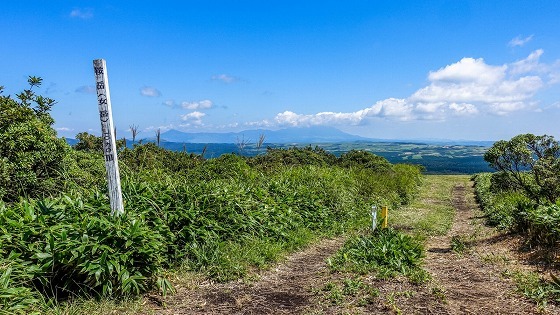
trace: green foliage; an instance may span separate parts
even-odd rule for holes
[[[529,243],[551,249],[558,249],[558,245],[560,241],[560,208],[558,204],[540,205],[523,194],[516,191],[512,191],[492,192],[492,182],[493,174],[476,174],[475,181],[476,195],[487,217],[489,223],[502,229],[508,229],[512,231],[522,233],[527,239]]]
[[[170,172],[182,172],[187,171],[199,164],[203,160],[201,156],[190,153],[171,151],[162,148],[153,143],[147,143],[143,145],[134,145],[133,149],[126,149],[126,148],[119,153],[119,163],[125,168],[127,168],[131,171],[136,172],[144,170],[162,170]]]
[[[29,287],[29,283],[33,280],[33,275],[35,271],[36,267],[22,260],[14,253],[9,253],[11,254],[0,259],[0,313],[19,314],[37,314],[42,305],[42,300],[39,293],[33,290]],[[1,253],[5,256],[5,251]]]
[[[557,248],[560,243],[560,207],[557,203],[553,205],[546,206],[540,205],[535,209],[531,209],[527,212],[526,222],[527,220],[527,233],[530,241],[548,248]]]
[[[368,168],[358,167],[352,168],[351,171],[357,179],[356,183],[358,187],[357,195],[363,198],[370,198],[373,196],[379,199],[376,204],[384,204],[394,209],[402,205],[407,204],[417,195],[419,187],[422,181],[422,175],[419,167],[413,165],[397,164],[392,167],[392,169],[386,172],[378,172]]]
[[[141,293],[152,286],[163,263],[166,244],[164,240],[165,226],[156,225],[157,221],[146,222],[145,214],[131,211],[117,218],[111,217],[106,206],[106,199],[97,193],[89,201],[79,198],[73,199],[67,196],[39,201],[22,201],[7,208],[4,204],[0,204],[0,228],[5,236],[0,241],[2,251],[18,258],[27,267],[26,276],[32,280],[27,286],[48,296],[60,298],[72,294],[78,293],[96,296],[115,296]]]
[[[341,155],[338,162],[341,166],[349,168],[352,167],[361,167],[369,169],[376,171],[390,171],[392,165],[384,158],[376,155],[370,152],[361,150],[352,150],[348,152]]]
[[[303,148],[293,147],[287,149],[277,148],[267,148],[266,154],[256,156],[250,160],[250,164],[258,167],[262,169],[279,168],[277,167],[293,166],[310,165],[321,166],[334,165],[337,159],[334,155],[317,146],[315,148],[308,146]]]
[[[475,189],[477,199],[481,205],[483,210],[486,214],[488,223],[501,229],[505,229],[517,231],[526,229],[526,225],[525,214],[527,209],[535,207],[534,203],[522,193],[517,191],[507,191],[493,192],[494,189],[492,183],[495,174],[485,173],[475,175]]]
[[[549,303],[560,304],[560,279],[557,277],[551,274],[551,280],[544,279],[537,273],[514,272],[509,274],[514,280],[518,291],[524,294],[528,298],[535,301],[538,305],[545,306]]]
[[[458,235],[453,235],[451,239],[451,246],[450,246],[452,250],[453,251],[458,254],[461,255],[470,248],[470,245],[464,236]]]
[[[230,153],[208,161],[197,155],[165,150],[150,143],[120,150],[119,159],[126,214],[119,217],[111,217],[106,194],[104,165],[97,137],[82,132],[75,151],[64,144],[61,151],[52,154],[60,158],[55,172],[46,174],[41,183],[54,182],[52,187],[35,186],[36,194],[30,189],[9,192],[10,203],[0,203],[0,300],[0,313],[16,310],[27,313],[42,309],[49,299],[59,300],[71,296],[116,297],[134,295],[157,287],[164,293],[172,289],[163,275],[162,269],[181,266],[204,273],[217,280],[224,281],[241,277],[251,268],[265,266],[285,252],[297,249],[317,237],[341,233],[350,229],[368,225],[371,205],[387,202],[394,206],[409,202],[416,193],[421,177],[419,168],[405,165],[387,166],[381,159],[370,154],[358,154],[370,162],[367,167],[360,167],[358,158],[345,157],[348,166],[341,166],[335,156],[319,148],[273,150],[254,158],[245,158]],[[0,161],[0,181],[13,178],[12,160],[3,157]],[[38,112],[23,106],[22,112],[32,115],[44,113],[45,107],[40,107]],[[16,200],[23,194],[40,197],[49,193],[50,197]],[[48,118],[42,114],[34,118],[36,123]],[[349,283],[345,292],[350,292],[353,286]],[[30,93],[22,96],[28,103]],[[40,143],[48,140],[35,138]],[[0,189],[12,189],[4,185]]]
[[[0,87],[0,140],[0,191],[0,200],[11,201],[17,200],[21,196],[39,196],[48,195],[62,186],[57,180],[68,162],[67,155],[69,151],[69,147],[64,140],[56,138],[56,131],[51,127],[54,122],[49,113],[54,100],[37,95],[32,91],[34,87],[40,86],[42,79],[35,77],[29,77],[30,88],[17,95],[17,99],[1,95],[2,91]]]
[[[485,153],[484,158],[490,165],[502,174],[500,178],[504,182],[504,186],[514,187],[522,190],[531,198],[538,202],[544,201],[552,203],[560,196],[560,144],[550,135],[536,136],[532,134],[521,134],[508,141],[498,141]]]
[[[424,255],[423,246],[420,242],[412,237],[391,228],[379,229],[369,235],[355,237],[348,240],[345,244],[329,261],[330,268],[335,271],[348,271],[361,273],[376,272],[379,277],[385,277],[397,274],[409,275],[419,268],[421,260]]]
[[[76,139],[78,142],[74,145],[74,149],[78,151],[96,152],[101,153],[103,152],[103,141],[102,137],[96,136],[87,132],[81,132],[76,135]],[[117,150],[122,150],[126,145],[126,139],[117,139],[115,143]]]
[[[326,300],[333,305],[340,305],[349,300],[353,302],[358,301],[358,306],[365,306],[373,303],[375,299],[379,296],[379,290],[367,284],[357,276],[352,278],[345,278],[338,282],[331,281],[327,282],[321,289]]]
[[[76,135],[76,139],[78,142],[73,146],[75,150],[81,151],[102,152],[103,148],[103,139],[87,132],[81,132]]]
[[[370,199],[356,198],[354,178],[342,169],[316,167],[312,166],[292,168],[265,175],[249,167],[241,157],[230,155],[220,159],[204,161],[198,166],[180,175],[151,170],[136,173],[134,177],[127,175],[123,177],[123,189],[127,206],[144,209],[150,212],[150,217],[157,217],[163,220],[173,235],[173,239],[168,248],[168,256],[171,261],[186,261],[190,268],[204,271],[220,280],[225,280],[243,275],[249,265],[240,264],[235,261],[244,261],[249,264],[265,264],[276,256],[278,243],[283,250],[296,248],[304,244],[310,231],[321,233],[336,233],[347,229],[359,222],[365,222],[369,213],[367,203]],[[251,245],[261,239],[262,252],[249,257],[238,254],[243,252],[237,244]]]

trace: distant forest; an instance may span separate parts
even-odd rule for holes
[[[493,171],[484,160],[483,156],[488,148],[483,146],[426,144],[418,143],[384,142],[369,142],[365,141],[333,143],[293,144],[273,144],[265,143],[260,147],[253,143],[236,144],[232,143],[185,143],[162,141],[159,145],[172,151],[184,151],[197,154],[204,153],[204,158],[216,158],[227,153],[233,153],[246,156],[254,156],[265,153],[267,148],[280,148],[317,146],[338,156],[351,150],[364,150],[383,157],[393,163],[405,163],[423,165],[425,174],[473,174],[481,172],[489,172]],[[127,139],[127,146],[132,147],[133,143]],[[66,139],[70,144],[74,144],[72,139]]]

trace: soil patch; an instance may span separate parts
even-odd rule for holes
[[[343,242],[342,238],[324,240],[319,243],[292,255],[284,262],[272,268],[257,275],[258,281],[250,282],[237,281],[228,283],[221,283],[207,282],[194,288],[182,288],[174,295],[166,299],[165,307],[154,306],[153,310],[158,314],[296,314],[308,307],[313,296],[312,289],[322,281],[327,271],[325,260],[337,250]]]

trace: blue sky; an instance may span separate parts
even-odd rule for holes
[[[107,61],[114,120],[118,136],[130,136],[129,125],[138,125],[143,137],[152,137],[156,128],[198,132],[225,132],[260,128],[276,129],[294,126],[333,126],[350,133],[373,138],[406,139],[430,138],[484,140],[508,139],[522,132],[560,136],[560,6],[558,1],[187,1],[101,1],[5,1],[0,12],[0,84],[5,87],[4,94],[14,94],[25,88],[27,75],[41,76],[45,82],[38,92],[58,101],[52,112],[59,135],[72,137],[82,131],[100,134],[92,61],[101,57]]]

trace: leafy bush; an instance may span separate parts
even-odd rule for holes
[[[517,191],[504,191],[496,193],[492,191],[492,183],[493,174],[477,174],[475,177],[475,190],[477,198],[480,203],[489,223],[502,229],[506,229],[524,234],[529,242],[532,244],[546,247],[550,249],[557,248],[560,240],[560,208],[557,204],[547,205],[538,205],[536,201],[529,199],[524,193]]]
[[[530,198],[540,203],[543,202],[554,203],[557,198],[560,197],[560,144],[551,136],[544,135],[540,136],[536,136],[532,134],[522,134],[514,137],[508,141],[498,141],[485,153],[484,158],[490,165],[501,173],[501,180],[505,182],[505,186],[514,187],[523,191]]]
[[[33,91],[34,87],[40,86],[42,79],[34,77],[29,77],[30,88],[17,95],[18,100],[1,95],[2,90],[0,86],[0,140],[0,192],[0,200],[15,201],[21,196],[41,196],[48,195],[62,186],[58,179],[63,171],[65,164],[69,162],[67,156],[70,148],[63,139],[58,139],[52,125],[54,121],[48,113],[55,102],[51,99],[36,95]]]
[[[530,209],[527,213],[527,231],[529,239],[532,242],[550,248],[557,248],[560,242],[560,206],[556,204],[552,205],[546,206],[539,206],[535,209]]]
[[[0,259],[0,313],[13,314],[38,314],[43,304],[39,293],[31,288],[30,284],[33,279],[33,275],[37,267],[19,259],[19,254],[12,253]]]
[[[352,150],[348,152],[343,154],[342,154],[338,160],[338,164],[342,166],[347,168],[354,167],[361,167],[381,172],[386,171],[390,171],[392,166],[385,158],[376,155],[370,152],[361,150]]]
[[[383,277],[390,276],[395,274],[412,275],[419,267],[424,254],[422,243],[410,236],[390,228],[376,230],[373,234],[362,236],[357,236],[350,239],[343,246],[329,261],[330,269],[336,271],[347,271],[363,273],[376,272],[378,276]]]
[[[49,296],[60,298],[70,294],[83,293],[95,296],[112,296],[137,294],[150,288],[162,266],[166,248],[166,244],[158,226],[153,224],[149,226],[142,213],[131,211],[117,218],[111,217],[104,198],[97,194],[85,202],[80,198],[73,199],[66,196],[55,199],[46,199],[42,201],[23,201],[8,207],[0,204],[0,228],[5,236],[0,240],[3,251],[15,255],[26,265],[32,282],[27,285]]]
[[[153,143],[147,143],[142,145],[136,145],[131,149],[126,148],[119,153],[119,164],[129,169],[134,172],[145,170],[154,170],[158,169],[170,172],[183,172],[191,169],[199,164],[203,160],[202,157],[191,153],[171,151],[160,147]]]
[[[250,165],[265,169],[275,168],[289,166],[297,166],[308,165],[323,166],[334,165],[337,159],[336,156],[317,146],[314,148],[310,146],[302,148],[294,147],[286,149],[278,148],[267,148],[266,154],[257,156],[249,160]]]

